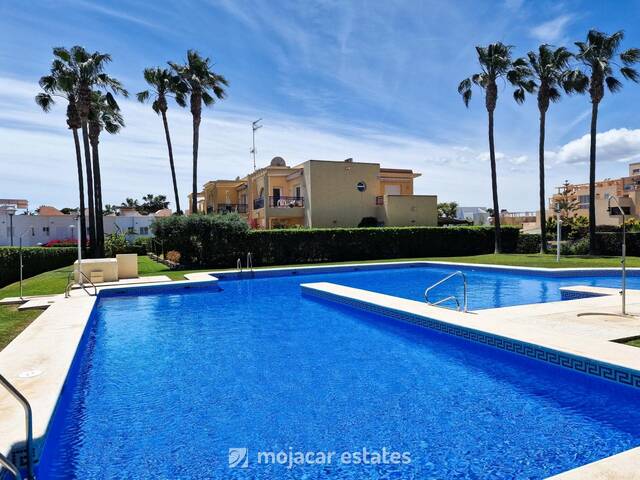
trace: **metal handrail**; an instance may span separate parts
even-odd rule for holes
[[[97,288],[96,286],[85,273],[78,269],[80,275],[90,283],[94,290],[94,293],[92,294],[86,289],[83,282],[80,282],[79,285],[89,296],[97,296]],[[65,289],[65,298],[70,298],[70,291],[73,285],[76,283],[75,280],[71,280],[71,277],[74,272],[73,269],[68,275],[68,281],[67,285]]]
[[[9,473],[13,475],[16,480],[22,480],[22,477],[19,469],[4,456],[5,455],[0,454],[0,467],[4,467],[5,469],[9,471]]]
[[[4,386],[21,405],[25,411],[26,435],[27,461],[27,479],[31,480],[35,478],[34,473],[33,450],[33,425],[32,410],[28,401],[5,377],[0,374],[0,385]],[[3,456],[0,462],[1,463],[14,474],[15,478],[20,479],[21,477],[19,471],[16,466],[10,462],[5,458]]]
[[[238,258],[236,263],[236,267],[239,272],[242,273],[243,270],[242,267],[241,259],[239,258]]]
[[[247,254],[246,263],[247,269],[249,269],[253,274],[253,269],[252,254],[253,253],[249,252]]]
[[[463,306],[462,311],[466,313],[468,311],[467,294],[468,288],[466,275],[461,271],[455,271],[439,281],[429,287],[425,290],[424,295],[425,300],[429,305],[434,306],[440,306],[442,303],[453,300],[455,301],[457,306],[457,310],[461,311],[459,299],[454,295],[449,296],[445,298],[435,302],[431,302],[429,299],[429,292],[440,285],[444,283],[450,279],[456,276],[461,276],[463,280]]]

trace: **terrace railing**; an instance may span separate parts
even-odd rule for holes
[[[224,204],[219,204],[217,208],[217,213],[227,213],[231,212],[242,213],[247,213],[247,204],[237,204],[228,203]]]
[[[304,207],[304,197],[286,196],[269,196],[269,207],[274,208],[283,208]]]

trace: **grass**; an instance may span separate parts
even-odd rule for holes
[[[640,348],[640,338],[636,339],[626,342],[626,345],[632,346]]]
[[[427,260],[484,264],[508,265],[513,266],[559,268],[620,267],[620,257],[598,257],[578,256],[564,257],[557,264],[555,255],[527,254],[489,254],[473,256],[424,258],[420,260]],[[34,276],[23,281],[23,292],[25,296],[63,293],[72,267],[68,266]],[[40,311],[32,311],[20,312],[13,306],[0,306],[0,350],[32,321],[37,317]],[[189,273],[212,270],[213,269],[193,270],[173,270],[144,256],[138,259],[139,274],[143,276],[166,275],[173,280],[182,280],[185,273]],[[0,298],[19,296],[19,286],[17,282],[0,289]],[[627,257],[627,267],[640,267],[640,257]],[[417,259],[394,259],[392,260],[372,260],[361,263],[409,260]],[[634,340],[628,344],[640,347],[640,340]],[[336,265],[347,262],[332,263]]]

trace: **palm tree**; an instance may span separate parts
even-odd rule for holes
[[[626,79],[637,83],[640,79],[640,74],[631,66],[640,61],[640,49],[636,48],[629,49],[617,55],[625,34],[620,30],[611,35],[591,29],[587,35],[586,42],[575,42],[579,52],[575,55],[582,68],[571,72],[569,79],[571,89],[580,93],[588,90],[592,105],[590,133],[589,203],[589,234],[590,254],[596,254],[596,236],[595,191],[596,163],[596,142],[598,109],[605,93],[605,85],[612,94],[622,89],[622,83],[614,75],[616,69]],[[616,62],[618,57],[622,65]]]
[[[181,214],[178,189],[175,170],[172,146],[166,112],[168,108],[167,99],[168,96],[173,96],[180,106],[186,106],[185,98],[184,83],[180,81],[176,75],[172,74],[170,70],[158,68],[148,68],[144,70],[144,80],[153,88],[152,93],[148,90],[137,93],[137,99],[142,103],[148,100],[153,93],[154,98],[152,108],[157,114],[161,114],[165,133],[176,205],[176,213]]]
[[[76,164],[78,176],[79,210],[80,228],[83,239],[81,246],[82,250],[86,250],[86,226],[85,203],[83,170],[81,149],[78,131],[81,127],[81,122],[77,107],[77,93],[75,90],[75,82],[72,73],[60,59],[56,58],[52,63],[50,74],[40,78],[39,83],[44,92],[37,94],[35,98],[36,103],[42,108],[44,112],[49,112],[51,108],[55,103],[54,97],[59,97],[67,100],[67,124],[72,133],[74,141],[76,157]]]
[[[128,92],[122,87],[121,83],[104,72],[105,65],[112,60],[110,55],[97,52],[90,53],[80,46],[75,46],[68,50],[60,47],[54,48],[54,53],[72,73],[75,83],[75,89],[77,93],[77,105],[81,123],[87,181],[88,204],[89,210],[89,231],[90,243],[94,249],[97,243],[96,221],[102,222],[102,216],[96,218],[93,170],[91,159],[91,149],[89,139],[88,124],[91,105],[92,89],[110,90],[114,93],[118,93],[127,96]]]
[[[553,49],[550,45],[544,44],[539,46],[538,53],[531,50],[528,54],[528,61],[532,75],[535,79],[533,85],[537,92],[537,102],[540,116],[539,121],[539,194],[541,237],[541,253],[547,253],[547,236],[545,182],[545,142],[546,114],[551,102],[558,102],[561,98],[561,87],[566,91],[571,90],[568,82],[569,74],[569,62],[573,55],[564,47]]]
[[[111,134],[117,134],[124,125],[124,122],[118,106],[115,100],[110,93],[104,94],[98,91],[93,91],[89,117],[89,138],[92,150],[92,156],[94,179],[95,209],[96,221],[96,253],[98,257],[104,257],[104,239],[102,197],[99,150],[98,145],[101,131],[104,130]]]
[[[224,99],[226,95],[224,88],[229,83],[223,76],[214,72],[209,58],[202,58],[195,50],[188,50],[187,55],[187,62],[184,66],[172,62],[168,62],[171,67],[177,74],[183,87],[190,98],[190,106],[193,122],[193,166],[192,189],[192,198],[197,199],[197,169],[199,138],[199,128],[201,120],[202,102],[207,106],[213,105],[216,99]],[[197,213],[197,202],[192,202],[191,213]]]
[[[124,202],[121,203],[121,207],[128,208],[134,208],[136,209],[140,208],[139,201],[136,199],[132,199],[134,198],[127,197]]]
[[[488,129],[493,205],[493,212],[495,235],[495,253],[501,253],[501,241],[500,212],[498,200],[497,179],[494,137],[494,112],[498,97],[497,80],[506,78],[509,82],[517,87],[513,97],[520,102],[524,100],[525,91],[531,91],[530,73],[526,61],[522,59],[512,60],[511,55],[512,47],[499,42],[485,47],[477,46],[476,49],[481,71],[462,81],[458,87],[458,91],[462,96],[463,101],[467,108],[472,95],[472,85],[476,85],[484,91],[486,108],[488,113]]]

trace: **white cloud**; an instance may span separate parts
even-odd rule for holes
[[[564,14],[556,18],[541,24],[531,29],[530,33],[535,38],[543,42],[555,42],[561,40],[564,35],[565,29],[572,20],[573,16],[568,14]]]
[[[396,133],[382,126],[368,127],[336,124],[310,117],[294,117],[271,112],[258,112],[264,119],[264,128],[257,133],[258,166],[265,165],[275,155],[283,156],[290,166],[312,158],[340,160],[352,156],[356,161],[377,162],[389,167],[410,168],[423,174],[416,182],[416,192],[422,194],[436,194],[444,199],[457,200],[463,203],[487,203],[490,198],[489,170],[487,164],[477,160],[484,154],[484,149],[461,144],[437,143],[420,137]],[[65,124],[65,107],[62,101],[48,114],[42,113],[32,99],[39,89],[35,83],[0,77],[0,135],[3,147],[0,153],[0,163],[6,167],[0,179],[0,191],[7,197],[28,198],[33,205],[50,204],[61,206],[75,206],[77,202],[77,176],[72,138]],[[104,203],[119,203],[126,197],[155,193],[166,194],[173,203],[168,163],[161,120],[148,106],[130,100],[120,100],[127,127],[117,136],[103,135],[100,140]],[[251,171],[252,165],[249,149],[251,142],[251,121],[255,120],[257,111],[247,109],[227,110],[217,107],[205,110],[201,127],[198,184],[202,185],[211,179],[240,177]],[[186,197],[190,190],[191,168],[191,117],[187,110],[171,108],[168,115],[174,150],[182,207],[186,208]],[[467,188],[460,188],[462,178]],[[499,159],[507,158],[499,152]]]
[[[618,129],[613,129],[597,134],[596,138],[597,146],[597,159],[598,163],[605,162],[627,162],[640,159],[640,129],[633,129],[622,128]],[[549,159],[557,163],[576,164],[588,163],[589,159],[590,139],[589,133],[583,136],[569,142],[555,151],[547,152]]]

